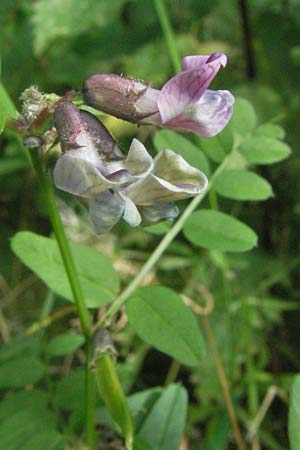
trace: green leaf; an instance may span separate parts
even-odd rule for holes
[[[214,188],[217,193],[224,197],[237,200],[264,200],[272,196],[273,194],[271,185],[262,177],[253,172],[245,170],[225,170],[215,179]]]
[[[130,298],[127,303],[126,310],[128,317],[130,323],[139,337],[162,352],[166,353],[184,364],[193,366],[197,365],[204,355],[204,344],[196,318],[189,308],[185,305],[179,296],[173,290],[160,286],[147,286],[136,291]]]
[[[291,391],[288,425],[288,431],[291,450],[300,450],[300,425],[299,427],[300,421],[300,375],[297,375],[293,383]]]
[[[17,118],[17,112],[15,107],[11,99],[6,90],[1,82],[0,83],[0,112],[4,115],[4,119],[8,116],[12,117],[13,118]]]
[[[8,361],[0,366],[0,388],[14,388],[23,387],[30,384],[34,384],[42,378],[44,374],[44,367],[42,363],[35,357],[30,356],[28,357],[24,357]]]
[[[291,152],[290,147],[286,144],[276,139],[269,138],[265,137],[258,137],[254,138],[251,138],[244,141],[239,145],[238,150],[250,163],[255,164],[272,164],[280,161],[287,158]]]
[[[84,382],[85,378],[85,373],[83,369],[71,372],[71,373],[58,382],[57,386],[56,395],[56,402],[58,407],[65,411],[76,411],[84,409],[84,392],[85,386]]]
[[[51,339],[46,348],[46,351],[49,356],[60,356],[72,353],[76,350],[83,344],[85,340],[83,336],[75,334],[70,333],[61,334],[56,336],[52,339]]]
[[[276,139],[283,139],[285,136],[285,130],[280,126],[276,124],[270,123],[266,123],[256,128],[253,134],[256,137],[266,137]]]
[[[162,393],[162,389],[158,387],[154,387],[146,390],[135,393],[127,397],[128,407],[131,414],[134,419],[136,432],[140,429],[145,422],[148,416],[156,402]]]
[[[39,354],[41,349],[41,344],[39,340],[31,336],[25,335],[20,334],[12,339],[10,342],[0,348],[0,363],[15,358],[19,356],[35,356]]]
[[[37,433],[30,437],[23,446],[18,449],[20,450],[63,450],[65,447],[65,440],[63,436],[58,432],[54,429],[47,429],[45,430],[41,430]]]
[[[227,447],[229,439],[230,427],[229,419],[227,414],[215,414],[209,422],[206,428],[205,443],[203,450],[223,450]]]
[[[166,388],[160,398],[158,399],[147,418],[142,427],[139,434],[149,445],[152,449],[159,450],[172,450],[179,449],[180,445],[180,441],[184,430],[187,410],[187,392],[182,386],[174,384]]]
[[[209,177],[210,171],[209,164],[207,158],[199,148],[189,140],[178,133],[168,130],[161,130],[155,133],[153,141],[157,151],[165,149],[170,149],[182,156],[189,164],[204,172]]]
[[[0,422],[8,417],[12,416],[18,412],[23,410],[27,408],[31,405],[35,411],[40,411],[41,413],[47,409],[48,398],[47,393],[42,391],[38,389],[32,389],[27,391],[26,390],[20,391],[9,397],[1,401],[0,406]]]
[[[22,158],[8,157],[2,157],[0,160],[0,176],[9,175],[16,172],[20,170],[28,169],[29,165],[28,161],[27,160]],[[1,128],[0,131],[1,133]]]
[[[199,143],[200,147],[206,155],[209,158],[213,161],[217,163],[221,163],[227,155],[231,152],[233,144],[233,138],[231,129],[228,125],[222,132],[215,136],[208,138],[199,138]]]
[[[255,111],[251,103],[247,99],[237,97],[234,104],[233,113],[229,126],[233,131],[233,133],[237,134],[241,136],[245,136],[255,128],[257,120]]]
[[[0,111],[0,134],[2,133],[5,125],[6,118],[6,114],[2,111]]]
[[[56,241],[36,234],[31,232],[19,232],[13,238],[11,244],[13,250],[23,263],[38,275],[47,285],[51,289],[57,294],[73,302],[73,297],[65,270]],[[119,287],[118,277],[109,259],[105,257],[94,249],[84,245],[70,242],[70,246],[78,273],[85,300],[88,307],[93,308],[103,305],[114,299]]]
[[[114,0],[109,2],[105,2],[96,0],[85,0],[83,3],[76,0],[64,0],[63,2],[59,0],[38,0],[34,5],[33,23],[34,45],[35,54],[40,55],[56,38],[66,38],[79,35],[85,32],[89,32],[92,28],[96,28],[99,32],[101,28],[116,20],[124,0]]]
[[[172,225],[171,222],[167,221],[164,221],[159,223],[145,227],[143,227],[143,230],[148,232],[154,235],[163,235],[167,233],[170,229]]]
[[[54,429],[55,423],[52,414],[46,410],[42,412],[39,410],[35,410],[34,405],[29,406],[31,407],[18,412],[12,416],[8,416],[0,425],[0,436],[1,448],[8,450],[20,450],[26,442],[39,432],[49,428]],[[36,450],[31,447],[27,447],[28,450]]]
[[[191,214],[184,227],[184,234],[187,239],[194,244],[206,248],[216,250],[234,252],[241,252],[252,249],[257,243],[257,237],[253,230],[243,223],[236,219],[222,212],[207,210],[200,210]]]

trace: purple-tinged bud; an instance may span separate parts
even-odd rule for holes
[[[151,102],[146,109],[141,110],[136,106],[140,100],[147,95],[148,91],[153,91],[149,86],[135,80],[114,74],[96,73],[85,80],[82,91],[85,102],[97,109],[122,119],[135,123],[139,122],[157,111],[156,102]]]
[[[123,158],[123,156],[116,142],[101,122],[97,118],[87,111],[83,111],[78,108],[72,103],[68,101],[64,101],[58,105],[54,113],[54,124],[58,134],[59,139],[63,152],[85,147],[94,147],[94,152],[96,152],[107,160],[117,160]]]
[[[100,121],[97,117],[87,111],[81,110],[80,115],[87,125],[90,134],[94,144],[98,151],[104,155],[108,155],[110,160],[123,158],[123,155],[114,139],[104,125]]]
[[[74,149],[81,147],[80,140],[80,135],[88,133],[87,124],[80,115],[80,111],[71,101],[65,101],[61,102],[55,110],[53,117],[55,127],[57,131],[59,139],[63,152]]]

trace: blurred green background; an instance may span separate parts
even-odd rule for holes
[[[271,121],[280,125],[286,130],[286,141],[294,152],[285,162],[259,169],[260,173],[272,183],[275,196],[266,202],[250,202],[239,204],[235,213],[257,231],[259,238],[259,248],[249,253],[229,258],[233,279],[234,296],[239,297],[241,291],[256,299],[247,304],[248,312],[233,304],[230,314],[237,326],[233,352],[226,358],[234,397],[240,406],[239,416],[246,424],[248,419],[242,409],[250,411],[247,351],[251,353],[255,371],[256,398],[260,404],[269,387],[274,385],[283,390],[282,399],[276,397],[263,423],[261,446],[252,449],[282,450],[288,448],[286,427],[287,417],[287,394],[293,374],[300,370],[300,328],[299,293],[299,240],[300,218],[299,174],[300,106],[300,0],[295,0],[193,0],[166,0],[180,56],[224,51],[230,61],[213,82],[212,88],[231,90],[234,94],[250,100],[254,107],[260,123]],[[96,72],[113,72],[141,79],[158,88],[174,73],[152,0],[0,0],[0,17],[1,81],[18,106],[20,93],[31,85],[37,85],[41,91],[62,95],[70,89],[79,90],[85,77]],[[12,254],[8,241],[17,231],[29,229],[47,235],[50,229],[45,210],[33,174],[28,166],[19,142],[6,132],[0,139],[0,225],[1,247],[0,272],[4,314],[11,334],[23,331],[39,316],[45,288],[31,276]],[[225,412],[210,356],[199,370],[191,373],[182,368],[178,376],[189,389],[191,400],[188,431],[192,449],[219,450],[230,449]],[[102,240],[92,237],[91,233],[73,224],[75,239],[87,240],[98,246],[115,261],[125,283],[134,274],[136,269],[158,241],[157,237],[119,224],[114,235]],[[163,259],[153,277],[180,291],[188,277],[189,264],[176,265],[175,257],[182,256],[193,258],[180,240],[170,250],[169,259]],[[138,386],[151,386],[162,382],[170,362],[154,351],[149,352],[142,366]],[[136,134],[151,147],[151,129],[140,129],[112,118],[106,118],[106,123],[125,148]],[[199,279],[213,279],[216,298],[218,299],[220,279],[213,273],[223,265],[218,255],[204,254]],[[226,340],[226,322],[229,312],[221,301],[216,308],[213,324],[221,346]],[[262,308],[258,307],[259,291],[271,301]],[[239,331],[244,315],[251,319],[240,336]],[[230,208],[224,199],[221,207]],[[75,220],[70,212],[69,222]]]

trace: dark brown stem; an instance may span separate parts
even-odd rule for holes
[[[251,80],[255,78],[257,74],[256,67],[252,35],[249,16],[249,12],[248,7],[247,0],[239,0],[239,5],[241,21],[242,28],[244,40],[244,49],[246,60],[246,74],[247,78]]]

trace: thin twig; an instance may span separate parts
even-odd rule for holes
[[[260,426],[267,412],[276,396],[278,395],[282,398],[282,391],[276,386],[270,386],[264,398],[255,418],[249,427],[246,437],[246,440],[250,442],[254,439],[258,432]]]
[[[22,293],[34,284],[37,280],[37,278],[35,274],[30,274],[30,275],[20,282],[14,289],[10,290],[7,294],[2,297],[1,302],[1,303],[3,307],[10,306],[12,302],[16,300]]]
[[[26,334],[30,335],[35,333],[41,330],[42,329],[47,327],[69,314],[72,313],[76,312],[76,308],[75,305],[70,305],[60,310],[55,312],[50,316],[42,320],[38,321],[34,323],[26,330]]]
[[[242,437],[234,407],[232,402],[229,385],[217,345],[217,343],[207,316],[201,316],[201,320],[206,337],[216,365],[217,373],[221,386],[229,417],[231,422],[236,443],[239,450],[245,450],[245,446]]]

